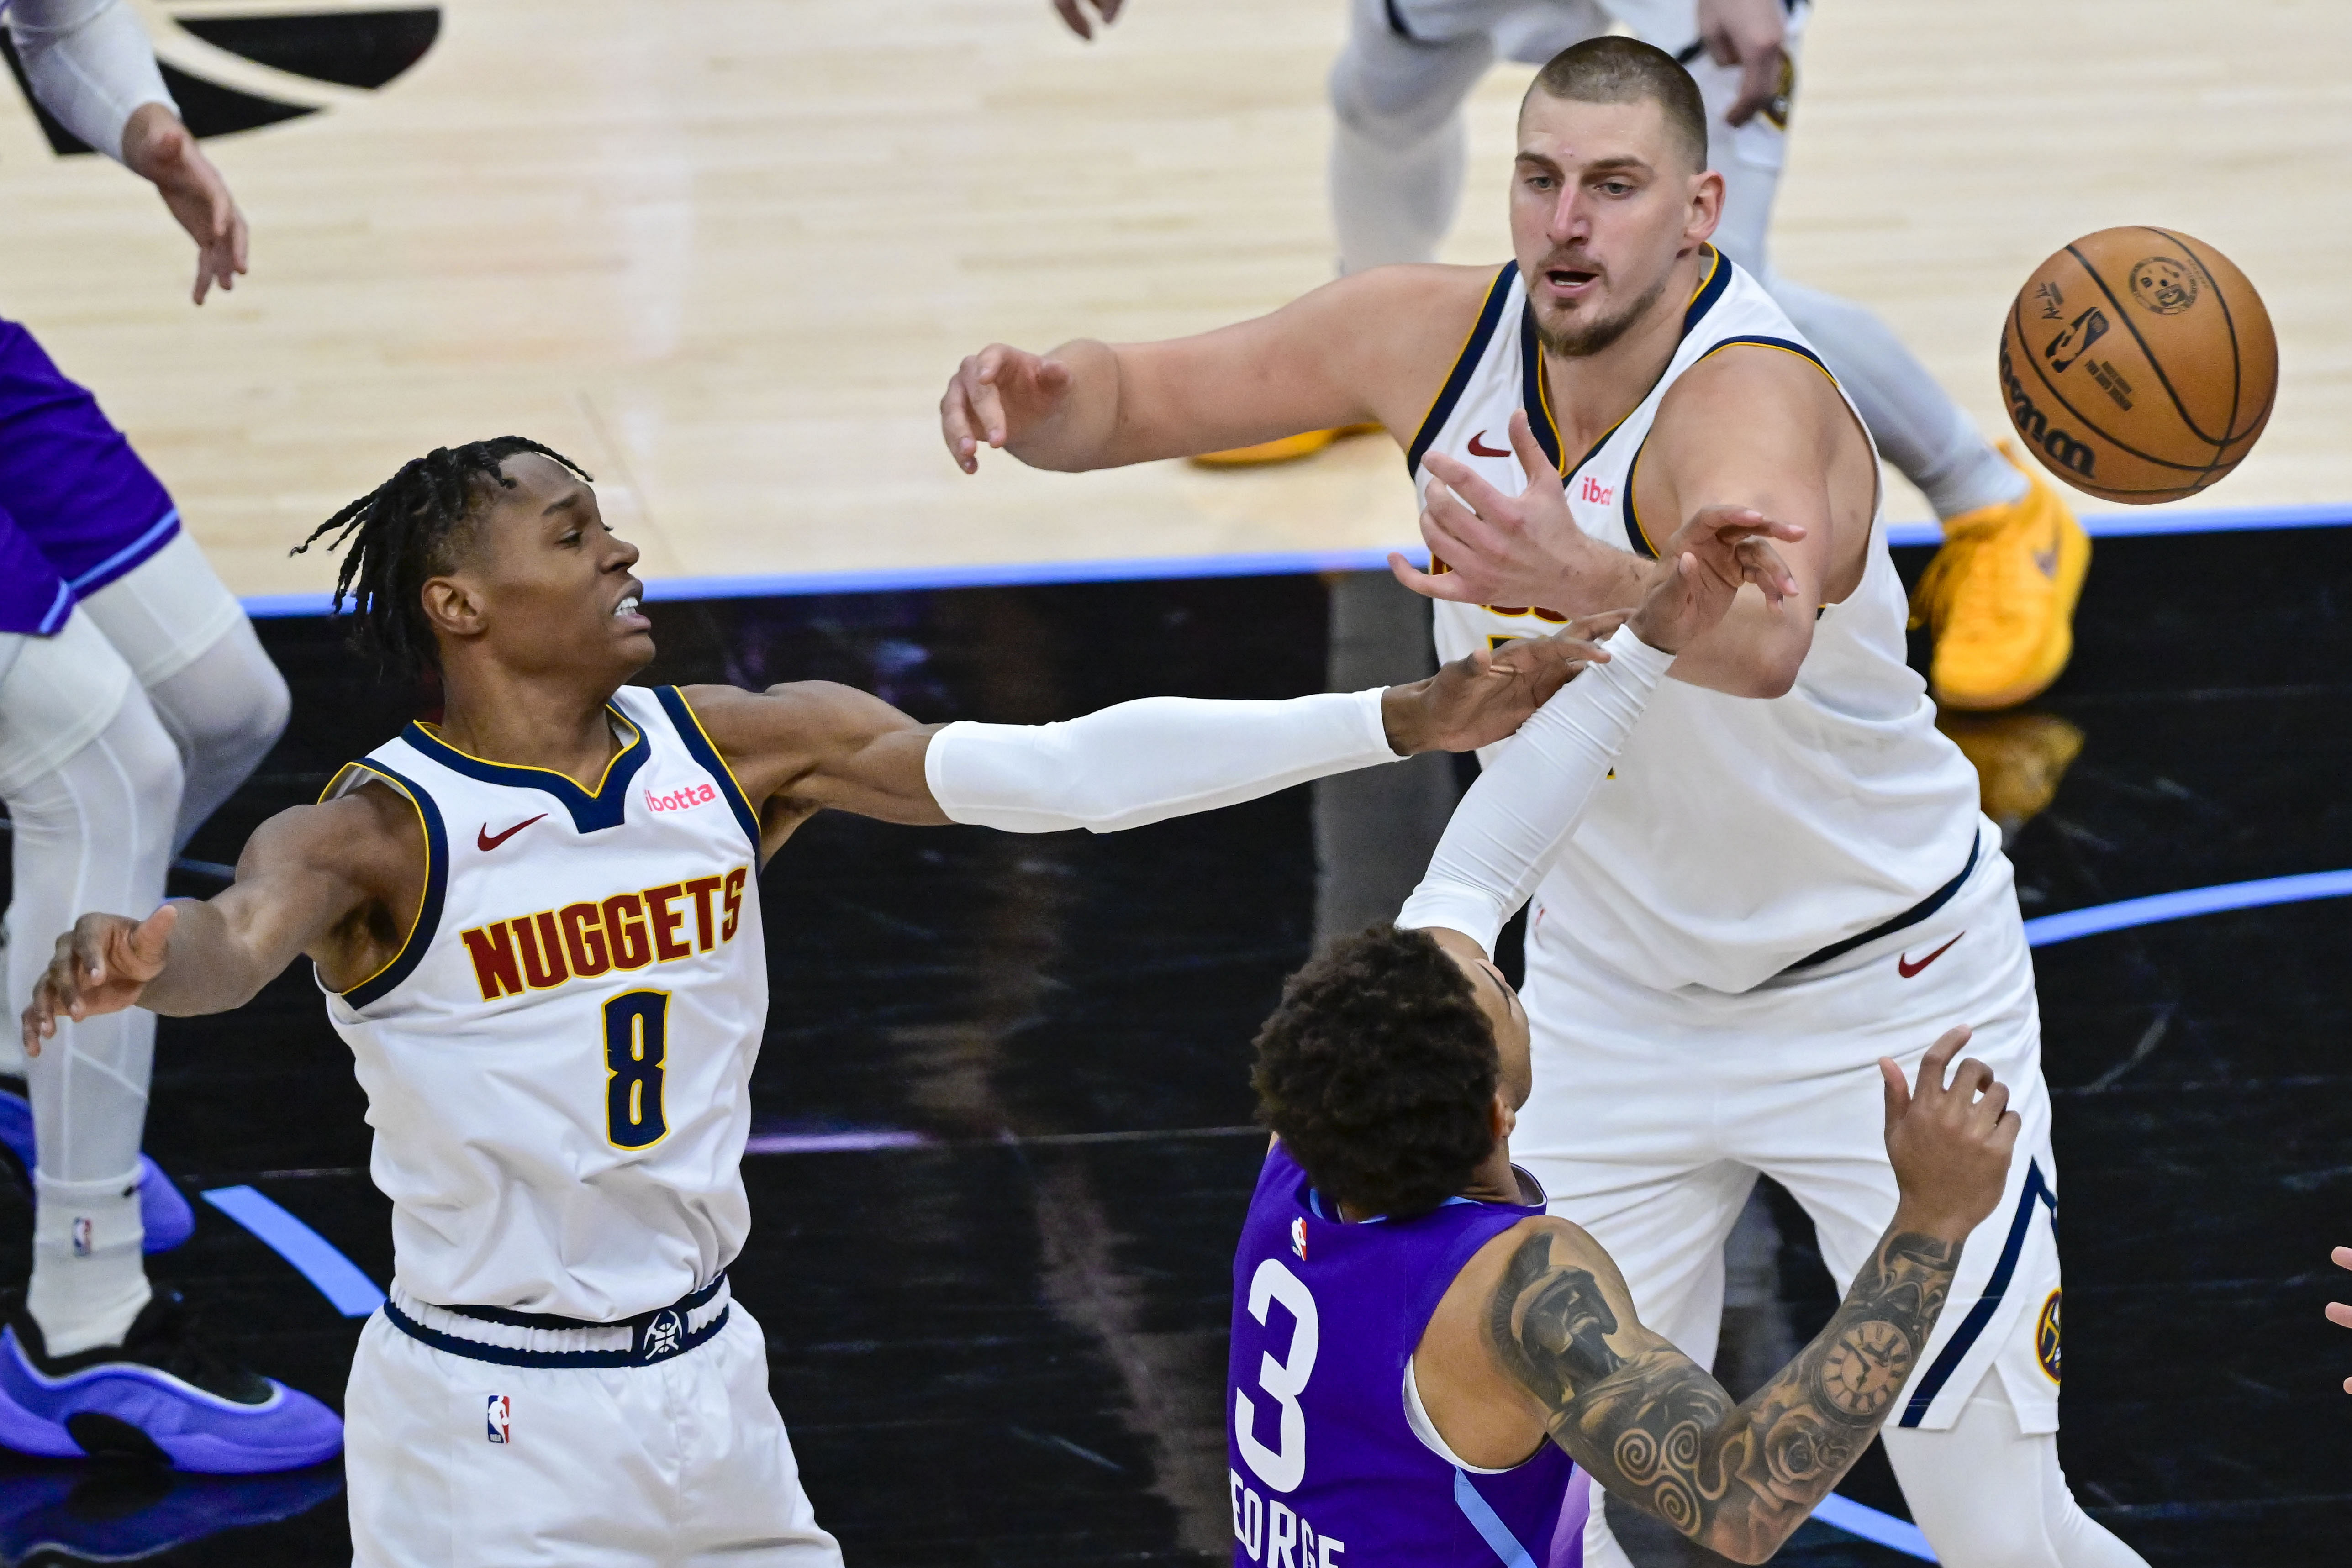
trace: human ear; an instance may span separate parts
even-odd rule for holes
[[[451,576],[437,576],[427,580],[419,591],[425,617],[436,629],[454,636],[465,637],[479,633],[483,619],[481,604],[462,581]]]
[[[1716,230],[1721,221],[1726,184],[1720,172],[1708,170],[1694,177],[1690,188],[1689,204],[1685,233],[1686,241],[1694,245],[1706,242]]]

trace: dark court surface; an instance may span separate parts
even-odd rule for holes
[[[1248,1127],[1247,1041],[1314,932],[1317,868],[1307,790],[1118,836],[1021,837],[818,819],[785,849],[762,880],[775,999],[755,1086],[761,1146],[746,1165],[756,1224],[735,1288],[767,1329],[774,1386],[815,1505],[855,1565],[1217,1563],[1230,1552],[1221,1410],[1232,1243],[1264,1144]],[[2338,900],[2223,914],[2080,939],[2037,954],[2063,1186],[2067,1281],[2063,1459],[2084,1505],[2157,1564],[2342,1564],[2352,1531],[2352,1336],[2324,1322],[2321,1304],[2352,1290],[2326,1252],[2352,1237],[2352,1110],[2343,1051],[2352,1023],[2352,903]],[[2352,530],[2105,541],[2091,573],[2074,667],[2037,711],[2080,731],[2081,753],[2011,843],[2029,916],[2185,887],[2352,866]],[[663,682],[836,679],[876,690],[922,719],[1049,720],[1143,694],[1280,697],[1324,686],[1330,588],[1310,577],[656,605]],[[291,973],[236,1016],[163,1023],[148,1149],[191,1190],[250,1182],[319,1230],[381,1282],[391,1273],[385,1206],[368,1184],[362,1102],[306,972]],[[348,1560],[339,1473],[207,1481],[0,1463],[0,1561],[306,1564]],[[203,1206],[196,1239],[153,1262],[247,1362],[337,1403],[358,1326],[236,1223]],[[314,796],[331,773],[431,700],[373,685],[324,622],[278,621],[263,635],[295,687],[294,727],[257,779],[196,841],[192,858],[224,862],[262,815]],[[1724,1375],[1753,1384],[1834,1305],[1801,1214],[1768,1192],[1736,1272]],[[1779,1559],[1813,1568],[1911,1561],[1815,1522]],[[0,1188],[0,1283],[23,1277],[30,1208]],[[1901,1498],[1875,1453],[1842,1490],[1898,1516]],[[1691,1560],[1649,1542],[1649,1562]]]

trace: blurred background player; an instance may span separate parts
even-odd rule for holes
[[[1934,629],[1931,685],[1939,705],[1965,710],[2003,709],[2031,700],[2055,681],[2072,653],[2072,615],[2090,555],[2089,540],[2053,486],[1996,449],[1881,320],[1854,303],[1794,284],[1770,268],[1766,240],[1786,145],[1809,0],[1350,0],[1350,35],[1328,78],[1334,125],[1328,183],[1340,272],[1434,260],[1457,213],[1468,154],[1464,101],[1497,58],[1536,65],[1616,24],[1677,57],[1696,79],[1709,112],[1711,162],[1727,184],[1717,246],[1759,280],[1853,394],[1882,454],[1923,493],[1942,522],[1947,541],[1914,596],[1914,616]],[[2071,762],[2081,738],[2062,721],[1956,735],[1988,777],[1989,808],[1997,820],[2030,816],[2047,798],[2039,782]],[[1364,425],[1307,432],[1209,456],[1217,463],[1272,462],[1305,455]],[[1078,0],[1056,0],[1056,9],[1082,37],[1092,34]],[[1121,8],[1097,1],[1104,24]]]
[[[173,501],[83,388],[66,377],[25,327],[0,319],[0,789],[13,825],[13,891],[6,918],[10,1006],[22,1009],[49,956],[47,936],[91,904],[147,908],[162,898],[168,863],[197,828],[251,773],[286,726],[289,693],[239,606],[183,530]],[[175,1401],[202,1406],[209,1394],[254,1409],[255,1443],[233,1442],[199,1468],[278,1469],[269,1411],[285,1403],[267,1381],[226,1365],[194,1344],[176,1297],[151,1290],[142,1253],[178,1245],[194,1228],[188,1203],[139,1151],[153,1061],[154,1015],[132,1011],[64,1025],[52,1047],[28,1064],[14,1039],[0,1046],[0,1071],[30,1097],[0,1092],[0,1137],[35,1182],[37,1216],[31,1282],[0,1340],[0,1444],[53,1457],[143,1448],[130,1426],[63,1425],[47,1406],[50,1384],[25,1374],[128,1378],[163,1395],[143,1419],[168,1422]],[[27,78],[42,104],[79,138],[150,181],[198,247],[194,302],[246,270],[247,226],[224,182],[179,119],[140,23],[121,0],[11,0],[5,19]]]

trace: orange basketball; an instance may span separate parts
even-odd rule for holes
[[[2136,226],[2103,230],[2078,239],[2038,267],[2017,296],[2003,328],[1998,361],[2001,385],[2014,429],[2053,473],[2074,487],[2105,499],[2134,505],[2170,501],[2201,491],[2231,472],[2251,450],[2270,415],[2277,380],[2276,343],[2270,319],[2252,285],[2225,256],[2189,236],[2158,228]]]

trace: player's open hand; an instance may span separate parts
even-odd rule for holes
[[[1093,23],[1087,13],[1088,0],[1053,0],[1054,8],[1072,32],[1081,38],[1091,41],[1095,35]],[[1099,16],[1101,25],[1106,27],[1115,21],[1122,7],[1123,0],[1090,0],[1093,8]]]
[[[1383,698],[1383,716],[1391,748],[1404,755],[1431,750],[1463,751],[1495,743],[1516,732],[1532,713],[1586,665],[1610,658],[1599,643],[1621,625],[1627,612],[1620,611],[1570,622],[1558,635],[1512,640],[1500,651],[1478,650],[1441,668],[1434,676],[1412,685],[1389,688]]]
[[[1724,115],[1730,126],[1742,126],[1779,94],[1786,47],[1786,24],[1782,0],[1699,0],[1696,17],[1701,43],[1715,64],[1741,67],[1741,87]]]
[[[51,962],[34,988],[32,999],[22,1017],[22,1040],[27,1056],[38,1056],[42,1041],[53,1036],[59,1016],[78,1021],[95,1015],[124,1010],[137,1002],[146,985],[163,971],[178,908],[166,903],[142,922],[121,915],[92,914],[82,915],[70,930],[58,938]]]
[[[2352,1304],[2342,1302],[2330,1302],[2324,1311],[2329,1322],[2352,1329]],[[2338,1246],[2332,1250],[2332,1260],[2340,1268],[2352,1270],[2352,1247]],[[2352,1378],[2347,1378],[2344,1386],[2347,1394],[2352,1394]]]
[[[247,224],[217,169],[209,162],[194,136],[162,104],[148,103],[134,111],[123,131],[122,152],[125,166],[154,184],[171,212],[194,240],[199,252],[192,300],[200,306],[215,282],[224,291],[233,289],[235,277],[247,272]]]
[[[1598,548],[1576,525],[1554,465],[1535,441],[1524,411],[1514,411],[1508,427],[1510,443],[1529,482],[1517,495],[1506,495],[1468,465],[1443,453],[1430,452],[1423,462],[1434,478],[1424,498],[1419,527],[1433,557],[1430,572],[1415,570],[1401,553],[1388,557],[1391,571],[1402,584],[1430,598],[1477,604],[1559,608],[1578,603],[1580,578]]]
[[[1045,425],[1063,411],[1072,379],[1068,367],[1059,361],[999,343],[964,359],[949,384],[940,402],[941,431],[948,449],[966,474],[975,473],[980,444],[1001,449]]]
[[[1885,1089],[1885,1143],[1901,1193],[1897,1226],[1957,1241],[1964,1237],[1998,1207],[2021,1124],[2019,1114],[2008,1109],[2009,1092],[1982,1061],[1967,1058],[1946,1078],[1953,1058],[1972,1035],[1963,1026],[1946,1032],[1925,1052],[1915,1090],[1892,1058],[1879,1061]]]
[[[1806,536],[1802,526],[1777,522],[1746,507],[1715,507],[1703,509],[1670,540],[1663,559],[1670,568],[1659,575],[1632,619],[1633,632],[1654,649],[1675,653],[1713,627],[1730,608],[1742,584],[1753,583],[1773,609],[1799,591],[1793,575],[1769,541],[1774,538],[1794,541]]]

